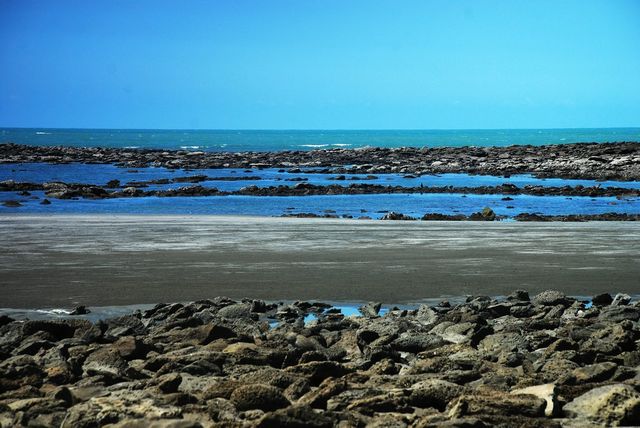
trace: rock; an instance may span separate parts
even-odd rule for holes
[[[235,406],[229,400],[222,398],[214,398],[208,401],[208,413],[212,420],[216,422],[220,422],[227,421],[232,422],[238,420],[238,412]]]
[[[592,301],[593,305],[598,306],[605,306],[610,305],[613,300],[613,299],[609,293],[601,293],[603,294],[599,294],[592,297]]]
[[[424,333],[408,333],[408,332],[401,335],[391,343],[391,347],[396,350],[406,352],[417,353],[436,348],[444,345],[444,341],[442,337],[434,334]]]
[[[634,334],[630,329],[632,325],[630,321],[624,321],[619,324],[613,324],[593,331],[583,343],[579,349],[583,352],[587,352],[595,354],[616,355],[624,351],[629,351],[635,348]]]
[[[616,294],[616,295],[611,303],[612,306],[618,306],[627,305],[631,302],[631,298],[628,294],[620,293]]]
[[[166,419],[177,419],[181,417],[181,411],[178,407],[156,404],[153,399],[146,397],[144,393],[139,391],[123,390],[113,392],[108,396],[94,397],[84,402],[75,405],[68,409],[62,428],[97,426],[105,425],[109,423],[116,423],[131,418],[139,419],[146,418],[151,420]]]
[[[544,413],[548,417],[557,416],[560,409],[560,405],[557,399],[556,392],[556,387],[554,383],[545,384],[532,386],[523,388],[513,389],[510,393],[514,395],[533,395],[546,401],[546,405]]]
[[[453,323],[451,322],[443,322],[432,329],[430,333],[438,335],[448,342],[456,344],[466,343],[468,342],[472,344],[472,346],[476,344],[485,336],[490,333],[490,329],[478,324],[470,322]]]
[[[473,220],[478,221],[476,220],[485,221],[492,221],[496,220],[497,216],[496,215],[492,209],[488,207],[484,207],[482,211],[475,213],[474,213],[469,216],[469,220]]]
[[[35,386],[39,386],[43,383],[44,374],[43,370],[37,363],[34,357],[26,355],[20,355],[7,358],[0,362],[0,392],[15,390],[27,385]]]
[[[613,305],[603,308],[598,316],[599,319],[611,322],[620,322],[624,320],[636,321],[640,320],[640,308],[632,306],[616,306]]]
[[[173,393],[177,391],[182,381],[181,375],[177,373],[171,373],[166,375],[160,376],[157,380],[157,385],[160,391],[166,394]]]
[[[619,425],[636,425],[640,424],[640,394],[635,389],[628,385],[620,384],[613,384],[599,387],[591,390],[575,399],[564,406],[564,412],[566,416],[572,418],[585,419],[599,424],[603,424],[608,426]]]
[[[296,405],[283,409],[277,410],[273,412],[265,414],[257,423],[257,428],[300,428],[304,427],[315,428],[329,428],[337,425],[337,421],[326,414],[316,412],[308,406],[300,405]]]
[[[84,306],[78,306],[72,310],[69,314],[70,315],[85,315],[91,312],[91,311]]]
[[[361,314],[366,317],[377,317],[381,307],[381,303],[378,303],[370,302],[366,304],[359,307],[358,309]]]
[[[320,409],[326,409],[327,401],[347,389],[347,382],[343,379],[335,379],[329,378],[322,382],[322,383],[318,388],[311,391],[299,398],[298,404]]]
[[[406,215],[401,213],[397,213],[392,211],[392,212],[387,213],[380,219],[383,220],[389,220],[398,221],[396,220],[406,221],[415,220],[415,218]]]
[[[128,366],[126,362],[120,355],[116,349],[106,348],[101,348],[90,354],[83,365],[83,369],[86,375],[90,376],[97,375],[102,375],[118,379],[125,378]]]
[[[577,384],[581,384],[604,381],[610,379],[616,371],[618,365],[612,362],[602,362],[604,363],[599,363],[577,368],[573,370],[572,375]]]
[[[45,198],[46,199],[44,199],[39,203],[42,205],[49,205],[51,204],[50,200]]]
[[[333,361],[317,361],[297,365],[286,368],[286,371],[292,373],[305,376],[312,385],[318,385],[327,378],[331,377],[338,378],[347,374],[349,370],[341,364]]]
[[[143,335],[147,333],[147,329],[141,321],[139,317],[135,315],[126,315],[120,317],[108,319],[104,323],[106,324],[105,329],[105,336],[110,336],[115,337],[133,335]]]
[[[465,394],[453,400],[448,406],[448,416],[451,418],[458,418],[470,415],[486,415],[538,417],[544,416],[547,403],[544,399],[529,394],[525,395],[517,395],[507,394],[497,391],[492,391],[481,394]]]
[[[19,207],[23,206],[19,201],[11,200],[7,200],[2,203],[3,206],[7,207],[11,207],[11,208],[15,207]]]
[[[565,294],[558,291],[552,290],[547,290],[533,297],[533,303],[538,305],[549,306],[563,305],[563,306],[567,307],[571,304],[572,300],[568,298]]]
[[[117,423],[106,425],[110,428],[201,428],[204,426],[197,421],[193,421],[182,419],[169,419],[157,420],[142,418],[144,419],[127,419]]]
[[[422,324],[426,326],[435,324],[439,318],[437,313],[430,307],[426,305],[422,304],[418,309],[416,315],[416,319]]]
[[[417,383],[412,386],[409,398],[409,402],[412,406],[421,408],[430,407],[443,411],[449,402],[461,395],[465,389],[461,386],[454,383],[436,379],[428,379]]]
[[[122,358],[126,360],[130,360],[140,358],[144,358],[150,349],[143,341],[133,336],[122,336],[110,346],[117,351]]]
[[[259,409],[265,411],[270,411],[275,410],[289,406],[289,402],[278,388],[272,386],[261,384],[252,384],[241,386],[234,390],[229,399],[234,403],[238,410],[242,410]]]
[[[242,319],[257,320],[257,315],[251,311],[253,306],[250,304],[240,303],[238,304],[233,304],[222,308],[217,312],[217,316],[222,318],[237,319]]]

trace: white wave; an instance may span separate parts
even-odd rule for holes
[[[36,312],[44,314],[57,315],[66,315],[70,314],[70,311],[62,309],[53,309],[47,310],[39,309],[34,312]]]
[[[334,143],[336,144],[332,144],[332,146],[343,147],[351,146],[353,144],[343,143]]]
[[[140,147],[138,146],[126,146],[123,148],[130,149],[136,149]]]
[[[189,146],[180,146],[181,149],[197,149],[201,148],[201,146],[193,145]]]
[[[46,132],[38,131],[34,134],[39,135],[49,135],[52,133]]]
[[[299,147],[310,147],[314,148],[321,147],[326,147],[330,145],[328,144],[301,144],[303,145],[299,145]]]

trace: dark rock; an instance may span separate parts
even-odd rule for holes
[[[462,394],[465,389],[457,384],[437,379],[429,379],[417,383],[412,386],[409,401],[412,406],[423,408],[428,407],[435,408],[443,412],[447,404]]]
[[[234,390],[230,397],[231,402],[233,402],[238,410],[242,410],[259,409],[265,411],[270,411],[280,409],[289,406],[289,402],[278,388],[272,386],[261,384],[252,384],[241,386]]]
[[[593,305],[598,306],[605,306],[610,305],[613,300],[613,299],[609,293],[604,293],[593,296],[592,301]]]
[[[529,293],[525,290],[516,290],[510,294],[507,298],[508,301],[525,302],[529,302],[530,300]]]
[[[637,321],[640,320],[640,308],[631,306],[615,306],[611,305],[602,309],[598,317],[599,319],[608,321],[613,322],[619,322],[625,320]]]
[[[437,335],[426,333],[404,333],[391,343],[392,348],[398,351],[417,353],[427,350],[434,349],[444,345],[444,339]]]
[[[87,314],[91,312],[89,309],[84,306],[78,306],[72,310],[69,314],[70,315],[83,315]]]
[[[175,393],[180,385],[182,381],[182,375],[175,373],[165,375],[161,376],[157,379],[157,385],[160,391],[166,394]]]
[[[326,414],[316,412],[308,406],[295,405],[287,408],[274,411],[263,416],[257,423],[257,427],[262,428],[300,428],[304,427],[315,428],[327,428],[335,426],[337,421],[333,418]]]
[[[383,220],[396,220],[394,221],[401,220],[405,221],[410,220],[415,220],[415,218],[406,215],[401,213],[391,212],[384,214],[384,216],[380,219]]]
[[[333,361],[319,361],[317,362],[312,362],[301,364],[287,368],[286,371],[292,373],[305,376],[312,385],[318,385],[325,379],[329,377],[339,378],[349,372],[349,370],[341,364]]]

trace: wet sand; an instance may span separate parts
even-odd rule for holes
[[[532,293],[552,288],[573,295],[589,295],[600,292],[640,294],[640,224],[627,222],[554,223],[472,222],[402,222],[277,218],[132,216],[0,216],[0,307],[26,308],[118,305],[197,300],[220,295],[278,300],[314,299],[352,302],[374,300],[389,303],[410,303],[429,298],[470,294],[504,295],[520,287]]]

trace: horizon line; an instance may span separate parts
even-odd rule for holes
[[[515,130],[582,130],[605,129],[640,129],[640,126],[616,126],[594,127],[540,127],[542,128],[530,127],[500,128],[118,128],[96,127],[55,127],[43,126],[39,127],[7,126],[0,126],[0,129],[18,129],[22,130],[33,129],[56,130],[96,130],[139,131],[233,131],[237,132],[248,131],[298,132],[321,131],[417,131],[492,131]]]

